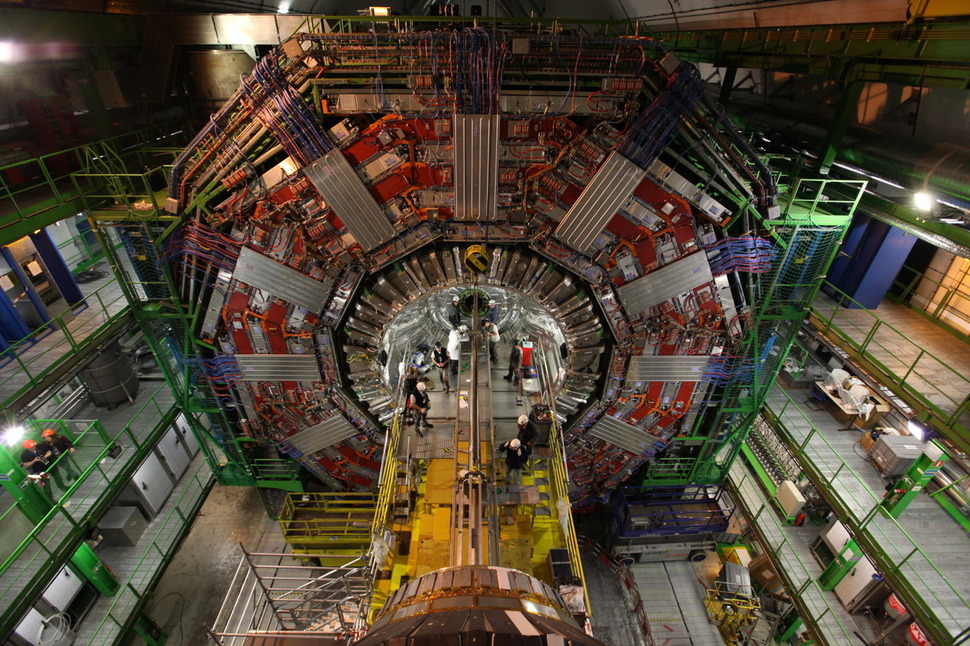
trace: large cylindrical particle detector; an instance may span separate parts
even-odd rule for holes
[[[394,592],[383,607],[367,635],[353,646],[381,646],[428,643],[433,636],[440,643],[470,644],[477,643],[500,645],[522,643],[523,636],[531,639],[527,643],[569,646],[604,646],[602,642],[585,633],[572,616],[563,598],[549,585],[534,577],[510,568],[483,565],[443,568],[414,579]]]

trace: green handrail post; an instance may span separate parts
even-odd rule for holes
[[[919,361],[926,353],[926,349],[921,349],[919,353],[906,372],[900,379],[900,383],[905,383],[915,368]]]
[[[882,323],[881,319],[876,319],[863,341],[858,346],[859,351],[864,353],[875,336]]]

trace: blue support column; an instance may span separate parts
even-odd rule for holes
[[[21,316],[10,297],[5,293],[0,296],[0,349],[7,349],[9,345],[17,342],[29,336],[31,331],[24,322]]]
[[[29,236],[42,260],[50,279],[55,283],[61,294],[67,301],[69,305],[73,305],[83,300],[83,295],[68,266],[61,255],[55,244],[46,230],[41,230]]]
[[[859,304],[845,304],[851,308],[864,307],[868,309],[876,309],[889,289],[916,241],[915,237],[887,224],[866,216],[859,216],[853,222],[842,246],[840,255],[833,264],[827,278],[834,286],[847,294]]]
[[[24,325],[28,326],[28,334],[50,320],[47,310],[40,297],[33,288],[30,280],[8,248],[1,248],[0,252],[19,282],[24,287],[22,294],[14,303],[17,313]]]

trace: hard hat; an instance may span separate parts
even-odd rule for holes
[[[459,302],[460,298],[456,295],[452,297],[452,302],[454,303]]]
[[[468,331],[468,327],[465,325],[460,325],[458,329],[459,332],[462,333],[467,333]]]
[[[423,382],[419,382],[416,387],[418,391],[422,391],[422,392],[426,390],[426,384]]]
[[[513,449],[518,449],[521,444],[520,440],[517,438],[513,438],[509,443],[509,447]]]
[[[495,300],[491,299],[490,299],[488,303],[490,307],[497,304]]]
[[[53,436],[56,432],[52,429],[48,428],[49,429],[45,429],[42,433],[42,437],[46,438],[49,437]]]
[[[36,447],[37,443],[34,439],[28,439],[23,442],[23,447],[27,449],[32,449]]]
[[[521,425],[527,424],[529,420],[527,416],[523,414],[518,417],[518,424]]]

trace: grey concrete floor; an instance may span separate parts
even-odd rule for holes
[[[267,516],[256,488],[224,486],[217,484],[213,488],[176,556],[167,568],[146,607],[146,612],[169,637],[166,646],[196,646],[210,643],[204,626],[213,623],[242,556],[242,547],[249,551],[264,550],[267,543],[274,543],[273,533],[279,534],[278,525]],[[130,643],[135,646],[145,643],[135,637]],[[280,535],[279,545],[284,544]]]
[[[594,636],[609,646],[637,646],[644,643],[641,630],[637,624],[635,614],[625,601],[622,584],[613,571],[602,561],[590,552],[584,549],[582,553],[582,561],[585,578],[590,597],[589,602],[592,615],[590,621]]]

